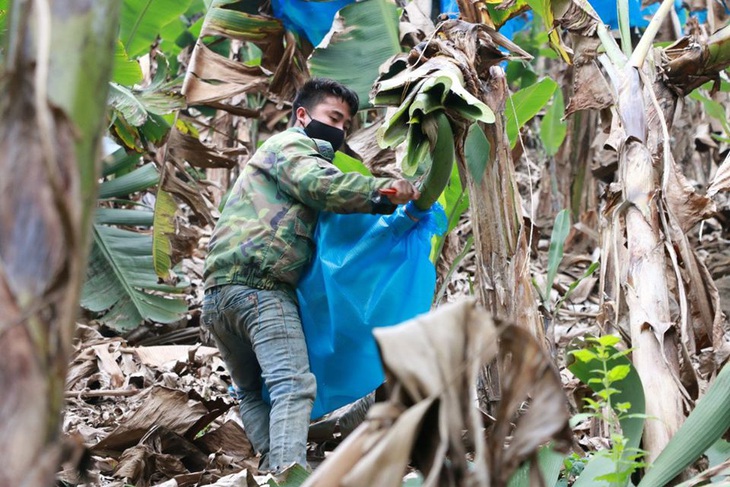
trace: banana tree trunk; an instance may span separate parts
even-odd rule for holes
[[[529,261],[528,231],[523,221],[522,200],[517,186],[513,161],[507,134],[504,114],[508,91],[504,70],[496,64],[490,65],[486,56],[476,56],[477,51],[466,36],[456,34],[451,37],[461,52],[473,57],[471,78],[477,87],[478,96],[495,114],[494,124],[480,123],[472,128],[471,137],[482,139],[476,146],[484,149],[483,154],[471,153],[469,163],[465,153],[467,137],[456,137],[456,157],[460,173],[466,180],[469,197],[470,213],[474,238],[479,302],[496,316],[507,318],[530,332],[544,347],[548,347],[544,329],[533,293]],[[493,361],[482,369],[479,376],[478,393],[480,406],[491,413],[501,399],[499,363]],[[465,23],[479,24],[490,23],[484,9],[476,3],[463,0],[457,0],[460,16]],[[475,173],[470,167],[484,168]]]
[[[480,124],[478,128],[482,130],[489,146],[488,153],[482,154],[486,161],[483,175],[470,175],[467,181],[476,253],[479,300],[495,315],[508,317],[533,334],[541,343],[545,344],[545,336],[533,293],[529,263],[528,235],[523,220],[522,200],[517,186],[509,142],[506,134],[504,113],[508,92],[504,70],[497,66],[493,66],[488,79],[482,82],[482,99],[497,116],[493,124]],[[462,148],[457,148],[457,159],[461,167],[462,174],[470,174]]]
[[[474,56],[474,79],[478,77],[479,97],[495,113],[495,122],[491,124],[480,123],[475,129],[481,129],[488,143],[488,153],[484,154],[485,163],[469,164],[475,167],[484,167],[483,174],[474,174],[469,170],[465,153],[464,139],[456,139],[456,152],[461,174],[466,176],[475,244],[477,266],[476,273],[479,283],[478,296],[481,303],[497,316],[506,317],[529,331],[545,346],[545,333],[533,293],[529,263],[528,230],[524,224],[522,200],[517,186],[512,155],[505,127],[505,105],[509,94],[504,70],[496,64],[488,68],[478,65],[488,60]],[[475,24],[491,23],[485,9],[477,3],[464,0],[457,0],[462,21]],[[452,39],[464,53],[475,54],[474,49],[465,38],[455,35]]]
[[[1,70],[0,127],[0,244],[0,354],[0,383],[2,390],[0,406],[0,485],[51,486],[58,467],[61,448],[60,424],[66,369],[78,305],[78,295],[86,260],[89,226],[96,197],[98,150],[114,48],[119,2],[111,0],[16,0],[10,7],[5,63]]]
[[[653,196],[658,178],[652,162],[651,153],[644,143],[634,140],[624,142],[618,161],[624,175],[620,178],[624,194],[631,197],[624,216],[627,251],[626,259],[622,261],[623,292],[627,303],[634,364],[640,376],[646,398],[653,398],[646,401],[646,413],[650,419],[645,422],[644,445],[649,462],[653,462],[669,441],[684,420],[683,401],[678,383],[679,365],[677,354],[677,335],[671,319],[669,304],[669,291],[666,274],[667,264],[657,201]],[[614,237],[623,241],[623,236],[618,232]]]
[[[597,113],[589,111],[577,111],[568,120],[568,137],[555,158],[556,166],[558,193],[567,196],[564,207],[569,208],[577,221],[592,220],[591,214],[598,206],[598,201],[595,180],[591,171],[591,167],[595,151],[593,143],[598,132],[598,120]]]
[[[482,132],[488,143],[488,151],[481,155],[485,160],[483,174],[470,174],[464,151],[457,138],[457,160],[461,174],[466,175],[476,259],[476,273],[479,301],[496,316],[507,317],[530,332],[544,347],[548,346],[545,333],[533,294],[529,264],[529,250],[526,228],[523,222],[522,202],[516,182],[514,166],[505,127],[504,111],[508,93],[505,74],[501,67],[495,66],[490,69],[489,79],[480,81],[482,99],[496,115],[494,124],[478,124],[471,129]],[[478,390],[479,401],[482,408],[492,413],[501,398],[499,363],[493,361],[480,371]]]

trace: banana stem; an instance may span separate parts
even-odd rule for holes
[[[656,13],[650,22],[645,32],[642,36],[635,50],[628,61],[630,65],[638,69],[642,66],[646,57],[661,26],[674,4],[674,0],[664,0]]]

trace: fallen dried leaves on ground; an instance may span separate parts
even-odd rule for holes
[[[79,478],[74,465],[67,464],[59,478],[69,484],[146,486],[160,484],[181,486],[211,484],[228,475],[238,473],[245,469],[255,473],[256,458],[237,417],[237,410],[227,392],[228,385],[223,364],[215,348],[196,345],[130,347],[120,338],[105,338],[91,327],[80,325],[75,354],[71,363],[67,383],[64,432],[88,448],[83,467],[88,469],[87,478]]]

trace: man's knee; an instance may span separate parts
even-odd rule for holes
[[[269,385],[270,392],[273,401],[283,399],[287,399],[296,401],[301,400],[309,400],[314,401],[316,394],[316,380],[314,375],[310,372],[287,376],[282,378]]]

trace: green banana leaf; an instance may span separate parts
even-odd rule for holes
[[[152,262],[152,240],[151,236],[103,225],[95,224],[93,228],[93,244],[88,266],[86,281],[82,290],[80,304],[86,309],[100,314],[99,320],[120,331],[125,331],[135,328],[144,320],[160,323],[172,323],[182,318],[187,311],[187,305],[184,298],[173,298],[166,295],[185,292],[187,281],[174,286],[159,283]]]
[[[174,21],[188,10],[191,0],[124,0],[121,13],[120,38],[127,52],[131,58],[135,58],[146,52],[157,39],[159,33],[166,25]]]
[[[549,78],[545,78],[539,82],[521,90],[510,96],[505,107],[506,129],[511,148],[514,148],[518,139],[520,129],[530,120],[542,110],[553,95],[558,86],[556,82]]]
[[[560,473],[565,455],[555,451],[549,446],[544,446],[538,451],[537,460],[537,465],[544,481],[545,485],[551,487],[555,485]],[[513,474],[506,487],[530,487],[530,477],[529,464],[525,463]]]
[[[560,57],[564,61],[569,64],[572,63],[570,55],[563,44],[561,38],[561,32],[555,26],[554,8],[553,4],[563,6],[566,2],[559,2],[551,0],[527,0],[525,1],[539,17],[543,19],[545,29],[549,34],[549,39],[550,45]],[[588,2],[583,2],[582,5],[588,4]],[[592,12],[592,9],[589,5],[588,7]]]
[[[143,75],[141,68],[138,62],[130,59],[122,42],[121,41],[117,41],[114,63],[112,81],[120,85],[131,86],[142,81]]]
[[[141,226],[148,227],[153,224],[154,212],[146,210],[140,210],[116,208],[98,208],[95,213],[95,223],[99,224],[125,226]]]
[[[541,141],[542,141],[548,156],[555,156],[566,137],[567,133],[567,122],[563,120],[565,113],[565,109],[563,95],[561,89],[556,89],[553,101],[547,109],[545,115],[540,124],[539,132]]]
[[[169,280],[172,263],[172,244],[170,238],[175,232],[175,214],[177,210],[177,203],[171,194],[158,187],[155,203],[153,231],[153,267],[158,277],[165,280]]]
[[[530,8],[526,0],[514,0],[507,6],[498,5],[488,2],[486,6],[490,17],[495,25],[495,28],[499,29],[503,25],[509,20],[521,14]]]
[[[705,453],[707,457],[709,467],[714,467],[730,459],[730,442],[720,439],[713,444]]]
[[[8,8],[8,0],[0,0],[0,46],[5,46],[5,42]],[[4,54],[0,50],[0,63],[1,65],[3,60],[2,56]]]
[[[132,90],[116,83],[110,83],[108,103],[113,109],[117,110],[124,119],[130,124],[135,127],[141,127],[146,121],[148,116],[147,111],[141,101],[133,94]]]
[[[294,464],[279,475],[278,475],[276,480],[270,479],[265,485],[272,487],[301,487],[305,482],[311,473],[299,464]]]
[[[128,153],[123,148],[119,148],[114,152],[105,157],[102,163],[102,176],[107,177],[113,175],[121,175],[120,172],[128,172],[141,161],[141,157],[139,153]]]
[[[368,176],[372,176],[371,172],[361,161],[350,156],[342,152],[337,151],[332,162],[337,168],[346,173],[351,172],[356,172]]]
[[[160,284],[156,269],[165,277],[169,277],[171,247],[168,236],[174,229],[170,213],[174,216],[176,205],[169,194],[159,191],[155,211],[114,208],[99,208],[96,213],[92,247],[86,281],[82,290],[81,306],[100,315],[99,320],[116,329],[123,331],[134,328],[145,320],[162,323],[178,321],[188,309],[184,299],[169,296],[183,292],[188,285],[185,281],[176,285]],[[100,198],[124,198],[131,194],[159,185],[160,176],[155,165],[150,163],[102,183],[99,190]],[[135,153],[128,155],[121,149],[111,155],[105,169],[108,174],[127,171],[130,166],[139,162],[139,156]],[[155,222],[153,235],[107,226],[112,225],[149,227]],[[162,256],[168,248],[167,260]],[[166,212],[159,210],[160,205],[165,208]]]
[[[157,169],[154,164],[146,164],[129,173],[102,183],[99,189],[99,198],[107,198],[122,197],[127,195],[133,193],[147,189],[155,185],[159,182],[159,174]]]
[[[343,29],[335,31],[326,47],[315,49],[309,61],[310,72],[315,76],[333,78],[351,88],[359,95],[361,109],[369,106],[369,93],[378,75],[378,67],[392,56],[401,52],[399,33],[399,13],[395,4],[387,0],[368,0],[351,4],[341,9],[339,13],[343,21]]]
[[[465,144],[465,151],[466,165],[470,175],[477,185],[481,184],[487,165],[489,162],[491,151],[491,145],[484,132],[476,123],[469,128]]]
[[[550,293],[555,279],[557,275],[559,265],[562,260],[564,252],[564,245],[571,228],[570,210],[564,209],[558,213],[555,219],[551,236],[548,253],[547,277],[543,294],[544,299],[549,299]]]
[[[108,104],[122,116],[128,124],[136,128],[142,127],[153,115],[164,116],[186,107],[185,99],[178,93],[181,83],[180,79],[167,80],[169,65],[164,57],[159,56],[157,70],[153,79],[149,86],[143,89],[132,89],[114,82],[110,83],[110,90],[108,100]],[[165,131],[170,129],[168,125]]]
[[[177,57],[183,49],[194,44],[200,34],[205,15],[207,8],[203,0],[192,0],[188,9],[183,15],[179,16],[161,28],[160,33],[160,37],[159,48],[177,69]],[[176,68],[173,72],[177,72]]]
[[[705,394],[697,403],[696,407],[660,454],[644,476],[638,487],[660,487],[665,485],[681,472],[695,461],[717,441],[730,427],[730,367],[726,364],[711,385]]]
[[[235,6],[241,0],[214,0],[210,6],[205,18],[203,33],[207,35],[217,34],[244,41],[262,42],[272,37],[281,37],[282,23],[276,19],[265,20],[261,17],[248,14],[230,7]]]
[[[146,148],[146,142],[160,143],[166,138],[170,131],[172,119],[172,113],[186,107],[185,100],[179,93],[182,78],[177,78],[167,81],[169,65],[164,56],[159,55],[157,59],[157,69],[150,85],[142,89],[129,88],[116,83],[110,83],[108,102],[112,109],[113,123],[111,127],[121,142],[128,148],[138,152],[144,152]]]

